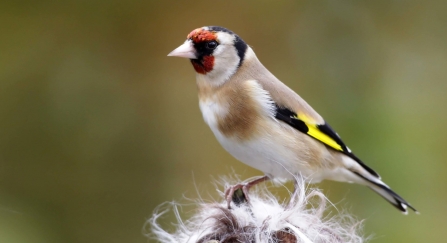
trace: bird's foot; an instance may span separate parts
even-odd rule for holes
[[[232,201],[237,205],[241,205],[240,204],[245,202],[249,202],[248,194],[249,188],[244,182],[243,184],[237,184],[232,186],[225,191],[225,198],[227,202],[227,206],[229,210],[230,209],[230,205]]]
[[[268,180],[270,178],[267,176],[263,176],[244,183],[240,183],[229,187],[225,192],[225,198],[227,202],[227,205],[228,209],[232,209],[230,205],[232,201],[237,205],[241,205],[240,204],[245,202],[250,203],[250,201],[248,195],[249,189],[253,186],[261,182]]]

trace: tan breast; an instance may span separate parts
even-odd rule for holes
[[[204,83],[198,82],[199,98],[201,104],[212,104],[218,108],[211,111],[215,117],[215,125],[221,134],[227,137],[231,137],[241,141],[248,140],[252,138],[261,131],[264,124],[263,119],[271,119],[267,116],[270,115],[266,109],[265,104],[262,104],[263,94],[258,93],[261,87],[256,81],[252,80],[238,82],[232,80],[219,87],[213,87]],[[204,117],[212,114],[205,114],[207,111],[202,110]],[[212,126],[213,124],[207,124]]]

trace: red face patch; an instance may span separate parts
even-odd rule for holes
[[[216,33],[206,30],[203,29],[203,28],[199,28],[194,30],[187,36],[187,38],[192,40],[194,43],[198,43],[203,42],[212,41],[217,39],[217,37]]]
[[[212,71],[214,64],[214,56],[204,56],[202,61],[201,63],[197,63],[195,60],[191,60],[191,62],[196,72],[201,74],[205,74],[211,71]]]
[[[216,41],[217,40],[217,36],[216,32],[209,31],[202,28],[198,28],[194,30],[189,34],[188,34],[187,38],[193,40],[191,41],[197,45],[205,44],[204,42]],[[200,60],[195,59],[190,61],[192,64],[196,72],[201,74],[205,74],[213,70],[215,57],[211,55],[203,55],[200,59]]]

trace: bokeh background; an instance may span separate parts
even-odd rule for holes
[[[166,201],[202,197],[206,199],[219,198],[212,180],[236,172],[242,179],[261,174],[234,159],[222,149],[202,119],[198,106],[194,71],[187,60],[165,56],[182,42],[192,29],[207,25],[221,25],[233,30],[252,46],[260,59],[275,75],[296,91],[326,118],[355,152],[369,165],[378,171],[389,185],[421,211],[421,215],[404,216],[371,191],[360,186],[326,181],[318,185],[338,208],[348,210],[365,223],[364,235],[373,235],[373,242],[441,242],[447,238],[447,187],[447,129],[447,3],[442,1],[144,1],[92,0],[88,1],[0,1],[0,242],[86,243],[91,242],[154,242],[143,235],[143,226],[156,206]],[[173,217],[167,216],[161,220],[169,227]]]

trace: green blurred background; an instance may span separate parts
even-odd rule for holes
[[[379,172],[389,185],[421,211],[421,215],[402,216],[399,212],[371,191],[360,186],[331,182],[318,184],[339,209],[347,209],[360,219],[365,219],[365,235],[374,235],[373,242],[441,242],[447,238],[447,188],[447,132],[445,128],[447,121],[447,3],[443,1],[144,1],[18,1],[0,2],[0,242],[68,242],[148,242],[141,230],[156,206],[166,201],[197,197],[196,189],[203,198],[218,198],[211,179],[237,172],[242,179],[261,174],[234,159],[222,149],[202,119],[198,106],[194,71],[187,60],[165,56],[182,43],[189,32],[195,28],[207,25],[220,25],[233,30],[252,46],[260,59],[275,75],[300,94],[332,125],[355,152],[368,164]],[[168,226],[172,216],[162,219]]]

